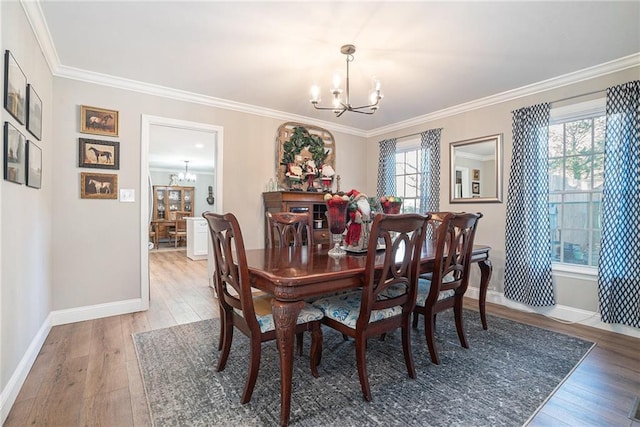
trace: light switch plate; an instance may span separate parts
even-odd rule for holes
[[[120,202],[135,202],[135,190],[133,189],[120,189]]]

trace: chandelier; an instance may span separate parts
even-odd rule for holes
[[[185,171],[184,173],[180,172],[178,175],[178,180],[182,181],[191,182],[196,182],[196,175],[188,172],[188,165],[189,161],[188,160],[183,162],[185,162]]]
[[[368,105],[356,106],[351,106],[350,96],[349,63],[353,61],[356,48],[354,45],[349,44],[341,46],[341,53],[346,56],[346,89],[344,102],[341,96],[343,91],[340,87],[341,79],[339,74],[334,75],[333,84],[331,91],[333,97],[332,102],[332,107],[320,107],[317,105],[321,102],[320,95],[320,88],[314,84],[311,89],[311,99],[310,101],[316,110],[332,110],[336,117],[339,117],[347,111],[371,115],[375,113],[383,96],[380,89],[380,83],[377,79],[373,79],[373,85]]]

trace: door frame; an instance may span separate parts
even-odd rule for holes
[[[148,245],[149,239],[149,214],[150,210],[149,195],[150,191],[149,184],[149,162],[150,130],[152,126],[163,126],[209,133],[213,134],[215,147],[214,151],[215,191],[216,202],[212,210],[221,214],[223,203],[223,127],[220,126],[150,115],[142,114],[141,116],[140,195],[140,257],[141,287],[140,291],[141,299],[141,310],[148,310],[150,294],[149,269],[149,249]]]

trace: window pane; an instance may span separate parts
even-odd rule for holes
[[[564,231],[563,256],[563,262],[574,264],[587,265],[589,253],[589,231],[569,230]]]
[[[417,197],[418,185],[417,187],[416,179],[416,175],[407,175],[405,181],[406,186],[405,189],[404,194],[401,195],[406,198],[409,197]]]
[[[551,237],[552,246],[551,261],[554,262],[561,262],[561,249],[560,251],[561,245],[561,230],[552,230]]]
[[[593,234],[593,245],[591,263],[590,265],[594,266],[598,266],[599,256],[600,250],[601,232],[599,231],[594,231]]]
[[[566,158],[566,180],[567,185],[566,190],[591,190],[591,170],[592,160],[591,156],[572,156]]]
[[[558,157],[563,156],[563,128],[564,128],[563,124],[557,124],[549,127],[549,157]]]
[[[594,129],[594,153],[597,152],[601,153],[604,152],[605,129],[605,125],[606,121],[605,116],[595,118],[593,121]]]
[[[592,134],[591,119],[581,120],[568,123],[565,124],[565,131],[566,155],[586,154],[591,152],[592,146]]]
[[[561,191],[564,189],[563,182],[564,184],[563,162],[563,158],[549,160],[549,191]]]
[[[406,173],[417,173],[418,168],[417,157],[417,151],[411,151],[405,153],[407,166],[406,169]]]
[[[567,194],[565,196],[562,228],[566,229],[569,228],[573,229],[580,228],[584,229],[588,228],[589,220],[589,211],[588,194]]]
[[[604,182],[604,154],[597,154],[593,156],[593,189],[597,189],[602,190]]]
[[[592,212],[592,228],[597,229],[601,229],[601,199],[602,197],[600,193],[593,193]]]
[[[396,173],[397,175],[401,175],[406,173],[405,162],[405,153],[396,153],[395,160],[396,158]]]
[[[409,198],[405,198],[404,200],[403,198],[402,209],[403,213],[415,213],[417,208],[416,205],[416,199]]]
[[[405,191],[405,177],[402,175],[397,175],[396,178],[396,195],[403,195]]]
[[[556,195],[554,196],[550,196],[549,211],[550,222],[550,226],[551,230],[555,230],[560,228],[561,210],[562,206],[561,201],[562,195]]]

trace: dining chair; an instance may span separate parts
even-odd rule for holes
[[[246,254],[241,229],[235,216],[231,213],[221,214],[206,212],[202,215],[208,221],[214,254],[215,274],[214,283],[216,287],[221,311],[221,335],[223,343],[217,371],[224,371],[231,347],[235,327],[250,339],[249,371],[241,399],[242,405],[250,401],[257,378],[261,356],[261,343],[275,339],[275,325],[271,309],[271,296],[266,294],[254,295],[250,285]],[[317,367],[322,349],[322,333],[319,320],[323,317],[322,311],[306,303],[298,316],[295,334],[310,331],[312,336],[310,362],[312,374],[318,378]]]
[[[295,212],[266,212],[266,215],[269,227],[269,247],[301,246],[306,245],[313,246],[312,218],[310,212],[293,213]]]
[[[439,364],[440,360],[435,343],[435,326],[437,313],[453,308],[457,333],[462,347],[469,348],[463,326],[463,298],[468,285],[473,244],[478,222],[483,214],[443,212],[431,212],[428,224],[428,234],[432,235],[435,242],[435,257],[433,271],[428,275],[419,277],[417,294],[413,317],[413,327],[417,328],[419,315],[424,315],[425,331],[425,336],[431,359],[434,364]]]
[[[184,219],[188,214],[183,215],[177,215],[173,228],[168,231],[169,239],[169,243],[171,243],[171,237],[174,241],[174,247],[177,248],[178,244],[181,239],[187,239],[187,230],[186,219]]]
[[[149,225],[149,237],[154,246],[155,249],[158,249],[158,234],[157,226],[155,223],[151,222]]]
[[[315,307],[321,308],[324,313],[322,323],[342,333],[355,339],[356,357],[359,378],[364,399],[368,402],[372,400],[366,365],[366,355],[367,339],[400,328],[402,332],[402,347],[408,375],[412,378],[416,377],[410,342],[411,325],[409,320],[415,304],[421,250],[425,237],[428,215],[412,214],[400,214],[394,215],[378,214],[373,221],[362,280],[362,289],[355,291],[323,298],[313,303]],[[390,287],[394,287],[397,291],[392,297],[384,292]],[[379,250],[379,240],[384,242],[384,249]]]

